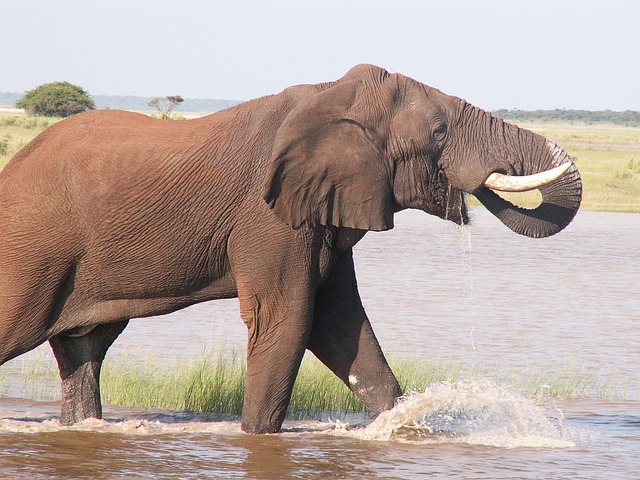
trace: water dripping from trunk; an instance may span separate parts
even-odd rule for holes
[[[474,278],[472,240],[472,229],[468,226],[456,226],[458,232],[456,248],[458,252],[459,269],[462,273],[461,289],[458,293],[460,314],[467,316],[469,323],[469,349],[473,352],[475,357],[476,346],[474,335],[475,326],[475,322],[477,314],[475,305],[474,290]],[[473,364],[475,368],[475,358]]]

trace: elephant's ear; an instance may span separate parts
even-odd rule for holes
[[[345,81],[303,100],[288,114],[276,134],[271,162],[267,172],[267,180],[264,198],[281,220],[295,228],[305,223],[312,225],[329,225],[368,230],[385,230],[393,228],[393,198],[389,168],[385,166],[382,148],[372,129],[366,127],[350,110],[360,110],[355,107],[358,85],[357,81]]]

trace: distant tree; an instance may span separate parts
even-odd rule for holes
[[[508,121],[518,122],[535,121],[550,122],[554,121],[581,122],[589,124],[600,123],[611,123],[628,126],[636,126],[640,125],[640,112],[636,111],[613,111],[609,110],[599,111],[575,110],[558,109],[552,110],[543,110],[527,111],[514,109],[509,111],[504,109],[491,112],[496,116],[502,118]]]
[[[24,109],[29,115],[36,115],[66,117],[91,109],[95,109],[95,103],[88,93],[80,87],[67,82],[53,82],[41,85],[25,93],[23,97],[16,102],[16,107]]]
[[[170,119],[173,110],[177,105],[179,103],[183,102],[184,100],[181,96],[177,95],[161,97],[156,97],[152,99],[148,102],[148,105],[158,110],[161,119]]]

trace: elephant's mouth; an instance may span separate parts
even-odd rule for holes
[[[445,220],[449,220],[459,225],[467,225],[469,222],[469,217],[465,197],[466,199],[466,194],[462,191],[450,185],[449,184],[446,199],[446,203],[443,217]]]

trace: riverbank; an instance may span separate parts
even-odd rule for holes
[[[168,362],[150,355],[116,354],[105,363],[101,378],[102,399],[107,404],[139,408],[240,415],[242,410],[246,365],[243,355],[220,351],[206,351],[192,359],[178,359]],[[391,357],[390,364],[404,392],[424,392],[430,385],[445,383],[449,384],[490,382],[541,402],[552,398],[565,401],[581,399],[625,400],[622,384],[628,379],[613,378],[570,365],[558,366],[553,370],[531,367],[524,371],[507,372],[497,376],[482,369],[470,368],[454,361],[426,362],[422,360]],[[365,411],[362,404],[348,388],[313,356],[307,354],[300,369],[291,399],[288,414],[289,419],[320,419],[330,412],[339,415]],[[28,354],[22,365],[20,374],[0,367],[0,394],[12,398],[25,397],[37,401],[60,401],[59,377],[54,359],[47,350],[39,349]]]
[[[521,126],[541,134],[562,146],[572,157],[577,164],[583,178],[584,188],[582,207],[585,210],[640,213],[640,127],[634,127],[600,123],[590,124],[578,122],[522,122]],[[39,133],[60,119],[39,117],[28,117],[18,111],[0,108],[0,170],[15,153]],[[539,195],[529,194],[527,195],[510,195],[510,199],[524,206],[534,206],[539,199]],[[195,115],[181,113],[179,118],[191,118]],[[470,204],[477,204],[474,198],[470,198]]]

